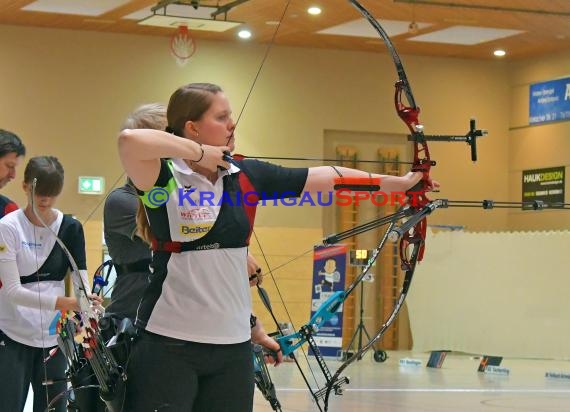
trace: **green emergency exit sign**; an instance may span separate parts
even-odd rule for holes
[[[78,181],[78,193],[82,194],[86,194],[99,195],[104,193],[105,187],[105,180],[103,177],[91,176],[79,176]]]

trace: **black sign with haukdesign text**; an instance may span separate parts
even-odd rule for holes
[[[551,168],[528,170],[523,171],[522,176],[522,201],[526,202],[541,201],[549,203],[551,208],[557,208],[556,203],[560,203],[562,208],[564,203],[565,195],[565,166]],[[530,209],[533,207],[523,207],[523,209]]]

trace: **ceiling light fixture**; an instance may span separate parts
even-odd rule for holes
[[[418,24],[414,21],[413,21],[409,24],[408,29],[408,33],[413,34],[417,34],[419,30],[419,28]]]
[[[321,14],[322,11],[320,7],[314,6],[312,6],[308,8],[307,12],[312,15],[317,15]]]
[[[502,57],[506,55],[506,51],[501,49],[498,49],[494,51],[493,54],[498,57]]]
[[[251,38],[252,34],[250,30],[244,29],[243,29],[238,32],[238,37],[242,38],[243,39],[247,39]]]
[[[408,33],[414,35],[418,33],[419,29],[419,27],[415,19],[415,5],[412,5],[412,17],[411,21],[408,26]]]

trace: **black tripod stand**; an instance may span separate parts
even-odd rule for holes
[[[360,309],[359,322],[356,328],[349,344],[345,352],[348,359],[350,356],[350,351],[354,344],[357,337],[358,337],[358,346],[356,351],[362,350],[362,334],[364,333],[369,341],[371,338],[363,321],[364,309],[364,291],[363,287],[364,281],[360,281]],[[374,360],[377,362],[383,362],[387,359],[387,355],[385,351],[377,349],[375,345],[371,345],[374,350]],[[357,361],[362,360],[362,356],[358,356]]]

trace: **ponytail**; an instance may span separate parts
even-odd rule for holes
[[[136,215],[137,235],[146,243],[150,245],[154,237],[152,233],[151,229],[145,209],[144,205],[139,197],[138,202],[138,207]]]

